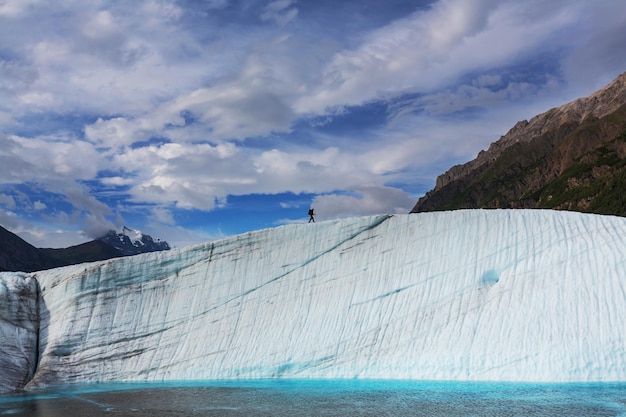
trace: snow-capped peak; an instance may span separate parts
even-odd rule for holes
[[[169,244],[165,241],[158,239],[155,241],[150,235],[142,233],[140,230],[134,229],[123,225],[121,233],[111,230],[105,235],[98,239],[99,240],[119,250],[124,255],[134,255],[142,253],[166,250],[170,249]]]
[[[140,246],[145,246],[145,243],[143,241],[144,236],[142,232],[139,230],[130,228],[126,226],[123,226],[122,231],[122,235],[125,235],[129,237],[133,245],[137,247]]]

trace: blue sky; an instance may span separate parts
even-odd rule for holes
[[[125,224],[181,246],[256,229],[306,221],[308,206],[315,206],[318,220],[383,213],[406,213],[448,167],[472,159],[517,122],[601,88],[626,69],[626,10],[622,0],[444,0],[432,1],[374,0],[344,1],[316,0],[163,0],[110,1],[90,0],[0,0],[0,224],[38,247],[63,247],[84,242]]]

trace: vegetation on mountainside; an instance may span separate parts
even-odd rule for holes
[[[86,262],[91,262],[124,256],[120,251],[100,241],[97,240],[70,247],[58,249],[49,248],[39,249],[49,257],[55,259],[63,265],[71,265]]]
[[[530,141],[514,143],[503,151],[493,162],[479,167],[466,176],[458,178],[438,190],[429,193],[428,198],[420,202],[417,211],[447,210],[465,208],[538,208],[557,209],[626,216],[626,105],[612,113],[600,118],[590,116],[581,123],[565,122],[556,129]]]

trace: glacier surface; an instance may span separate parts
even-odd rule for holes
[[[247,378],[361,378],[553,382],[588,381],[626,381],[626,218],[576,213],[533,210],[469,210],[461,211],[356,218],[288,226],[254,232],[196,246],[26,274],[0,274],[1,305],[0,310],[0,383],[5,389],[29,378],[27,388],[59,383]],[[25,366],[22,372],[4,372],[7,354],[13,367]]]
[[[26,274],[7,272],[0,274],[0,393],[21,389],[32,377],[36,367],[39,329],[38,301],[39,297],[37,281]]]

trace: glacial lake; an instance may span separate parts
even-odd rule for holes
[[[43,416],[47,417],[98,416],[272,416],[338,416],[373,416],[490,417],[494,416],[581,417],[626,416],[626,383],[612,384],[530,384],[364,380],[255,380],[251,381],[213,381],[134,384],[102,384],[62,387],[34,392],[5,395],[0,395],[0,416]]]

